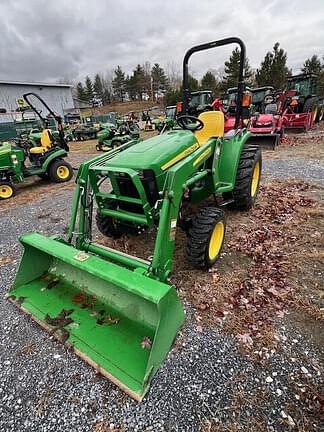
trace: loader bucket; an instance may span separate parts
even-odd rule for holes
[[[279,135],[277,134],[252,134],[251,138],[248,140],[248,144],[254,144],[259,146],[264,150],[275,150],[278,145],[279,145],[280,139]]]
[[[149,387],[150,381],[169,351],[176,334],[184,319],[184,312],[174,287],[145,276],[142,270],[131,270],[112,263],[96,255],[88,254],[58,239],[45,237],[36,233],[23,235],[20,240],[25,249],[14,284],[7,296],[43,327],[73,349],[82,358],[137,400],[141,400]]]

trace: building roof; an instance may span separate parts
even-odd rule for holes
[[[29,86],[48,87],[57,87],[70,88],[74,86],[70,84],[52,83],[48,83],[32,82],[16,81],[12,81],[0,80],[0,85],[4,84],[5,85],[20,85]]]

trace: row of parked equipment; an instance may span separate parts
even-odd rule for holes
[[[73,175],[73,167],[64,159],[68,156],[69,147],[65,135],[62,118],[53,112],[46,102],[37,95],[33,93],[27,93],[23,96],[25,100],[40,119],[42,126],[41,130],[33,131],[29,134],[28,139],[22,138],[15,139],[15,143],[3,142],[0,146],[0,199],[10,199],[15,193],[16,189],[15,184],[24,181],[25,177],[35,176],[58,183],[69,181]],[[41,111],[35,107],[31,100],[32,96],[38,100],[48,112],[48,116],[44,117]],[[57,124],[57,130],[53,132],[48,126],[51,117]]]
[[[286,91],[278,92],[271,86],[252,88],[245,87],[242,100],[242,116],[240,120],[240,127],[246,127],[252,134],[257,135],[259,144],[265,147],[274,149],[282,140],[287,130],[302,131],[307,131],[324,118],[324,97],[317,96],[318,77],[314,74],[301,74],[287,78]],[[234,87],[227,90],[226,94],[220,98],[214,98],[211,90],[203,90],[191,92],[188,112],[195,116],[202,112],[212,110],[218,110],[224,113],[225,119],[225,132],[232,130],[235,123],[235,116],[237,107],[238,89]],[[172,128],[177,115],[181,115],[183,107],[181,102],[176,105],[166,107],[166,119],[161,121],[155,121],[156,127],[159,131]]]

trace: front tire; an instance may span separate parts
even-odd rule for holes
[[[250,145],[246,145],[243,149],[241,155],[237,172],[234,190],[231,195],[231,197],[234,201],[231,205],[231,207],[241,210],[249,210],[254,204],[256,200],[260,184],[262,167],[262,159],[260,147]],[[226,194],[226,198],[228,199],[230,195]]]
[[[9,181],[0,180],[0,200],[4,200],[9,199],[15,195],[16,191],[16,189],[13,183]]]
[[[216,262],[220,255],[224,241],[226,225],[224,212],[220,209],[211,207],[206,207],[201,209],[193,222],[193,224],[188,233],[187,250],[187,259],[195,268],[206,269],[211,268]]]
[[[123,233],[118,227],[116,224],[114,219],[108,216],[104,216],[98,211],[97,210],[96,217],[96,222],[98,229],[104,236],[116,239],[120,238],[123,234]]]
[[[60,183],[69,181],[73,176],[73,171],[72,166],[67,162],[63,160],[59,159],[51,163],[48,172],[50,180],[56,183]]]

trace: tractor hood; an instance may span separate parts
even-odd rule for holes
[[[114,167],[118,167],[129,168],[137,170],[146,169],[151,169],[157,174],[166,170],[200,147],[193,133],[189,131],[179,130],[175,131],[170,131],[147,140],[140,142],[121,152],[108,161],[109,166]]]

